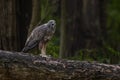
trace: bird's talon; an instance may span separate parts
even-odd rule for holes
[[[51,55],[48,55],[48,57],[51,57]]]
[[[44,54],[40,54],[41,57],[50,58],[52,56],[48,55],[48,56]]]

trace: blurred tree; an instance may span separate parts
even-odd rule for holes
[[[41,19],[41,3],[40,5],[41,1],[42,0],[32,0],[32,17],[29,29],[29,33],[28,31],[29,34],[36,26],[40,21]]]
[[[102,46],[103,43],[102,42],[103,39],[102,39],[104,35],[101,33],[103,32],[101,31],[106,32],[105,28],[106,26],[105,22],[106,18],[104,15],[106,14],[105,12],[103,13],[106,4],[102,4],[105,0],[73,0],[62,0],[61,3],[61,35],[60,55],[60,57],[71,57],[78,54],[79,50],[82,49],[96,49]]]
[[[33,1],[31,0],[15,0],[17,1],[13,4],[16,4],[15,8],[16,12],[15,16],[16,14],[16,25],[17,31],[15,32],[19,34],[17,35],[18,37],[19,43],[17,43],[21,45],[20,46],[18,45],[19,46],[19,50],[17,51],[21,51],[21,50],[23,47],[25,43],[28,33],[29,26],[31,22],[32,14]]]
[[[15,12],[16,14],[15,9],[15,3],[14,5],[15,1],[15,0],[5,2],[7,1],[3,0],[0,0],[0,49],[9,50],[14,50],[12,49],[16,50],[18,47],[16,43],[18,43],[18,39],[17,36],[18,34],[16,32],[17,28],[16,30],[16,17]]]
[[[31,5],[32,1],[31,0],[27,1],[29,0],[10,0],[4,1],[6,0],[0,0],[0,19],[1,17],[0,22],[1,22],[0,27],[0,49],[7,50],[9,50],[20,51],[24,44],[26,37],[27,33],[27,29],[29,25],[31,17],[30,18],[31,14]]]

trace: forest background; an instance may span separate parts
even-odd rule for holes
[[[43,24],[47,22],[48,20],[52,19],[56,20],[57,25],[56,26],[56,31],[54,36],[50,42],[48,43],[47,50],[47,54],[52,56],[58,58],[58,57],[63,58],[78,60],[95,61],[104,62],[102,63],[119,64],[120,62],[120,4],[119,6],[120,0],[0,0],[0,49],[2,50],[15,51],[21,51],[24,46],[27,37],[34,28],[39,24]],[[38,54],[39,52],[37,48],[29,52],[34,54]]]

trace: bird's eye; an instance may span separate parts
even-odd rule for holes
[[[52,25],[54,25],[53,23]]]

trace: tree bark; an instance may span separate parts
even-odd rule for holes
[[[49,58],[45,58],[40,56],[36,56],[26,53],[13,52],[5,51],[0,50],[0,79],[3,80],[120,80],[120,66],[118,65],[112,65],[100,63],[95,62],[79,61],[67,60],[59,59]]]

